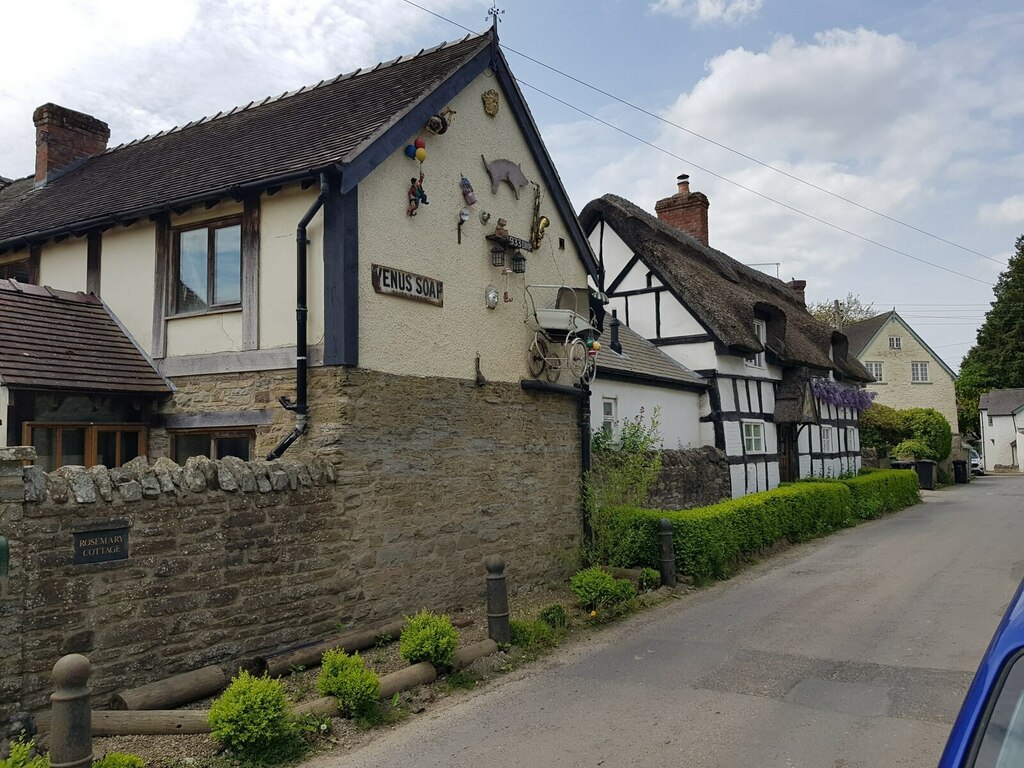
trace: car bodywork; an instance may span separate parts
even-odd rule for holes
[[[1024,765],[1024,582],[1018,588],[986,652],[970,686],[939,763],[939,768],[1007,768]]]

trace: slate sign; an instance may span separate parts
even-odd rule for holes
[[[129,559],[129,528],[125,528],[87,531],[73,534],[74,542],[74,553],[73,564],[95,563]]]

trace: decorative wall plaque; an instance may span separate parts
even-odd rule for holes
[[[129,559],[129,527],[112,529],[87,531],[73,533],[74,556],[73,563],[78,564],[95,563]]]
[[[434,278],[415,274],[384,266],[372,264],[372,284],[376,292],[393,295],[409,299],[433,304],[437,306],[443,306],[443,282]]]
[[[497,91],[493,89],[489,89],[482,94],[482,100],[485,113],[492,118],[496,116],[499,106],[499,95]]]

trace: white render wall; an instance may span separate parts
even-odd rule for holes
[[[980,410],[981,437],[983,464],[985,471],[994,471],[996,466],[1009,467],[1015,464],[1019,465],[1020,435],[1017,431],[1017,427],[1024,428],[1024,419],[1019,414],[1016,419],[1012,416],[992,416],[992,426],[988,422],[988,410]],[[1017,461],[1014,460],[1014,452],[1011,444],[1017,440]]]
[[[643,407],[647,424],[654,408],[659,408],[660,433],[662,440],[662,447],[666,449],[682,449],[699,447],[704,444],[701,439],[700,420],[702,413],[702,393],[697,391],[673,389],[610,379],[603,379],[599,376],[591,383],[591,430],[601,430],[603,423],[603,413],[602,404],[605,397],[615,398],[619,425],[626,419],[634,419]]]
[[[441,137],[423,133],[428,158],[422,165],[429,204],[421,206],[416,216],[406,216],[406,191],[422,168],[399,148],[358,186],[359,237],[360,366],[385,372],[473,379],[478,354],[481,373],[490,381],[516,382],[529,377],[526,354],[536,328],[525,292],[526,284],[552,284],[584,288],[588,275],[569,236],[569,223],[561,218],[504,93],[494,119],[484,113],[480,95],[491,88],[501,91],[497,79],[484,73],[450,102],[456,114],[450,129]],[[526,179],[541,184],[540,213],[552,221],[537,252],[527,253],[527,273],[507,276],[511,304],[500,299],[495,309],[485,308],[485,289],[492,285],[504,294],[507,279],[490,263],[491,235],[500,217],[506,219],[508,234],[529,240],[535,199],[532,185],[519,190],[519,200],[506,182],[493,191],[480,155],[490,161],[505,159],[520,164]],[[438,279],[444,282],[444,307],[376,293],[369,281],[372,263]],[[465,205],[459,182],[464,173],[472,184],[478,200],[463,228],[459,245],[456,229],[460,211]],[[560,383],[573,383],[563,370]],[[482,211],[491,214],[488,223],[481,222]]]

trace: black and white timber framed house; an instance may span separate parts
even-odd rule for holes
[[[725,450],[730,464],[733,497],[774,488],[781,482],[812,475],[835,476],[860,469],[859,409],[868,401],[861,386],[873,378],[849,352],[847,339],[806,312],[802,280],[786,283],[743,264],[707,245],[708,197],[690,192],[687,177],[681,176],[677,194],[656,203],[657,217],[622,198],[610,194],[589,203],[579,217],[599,261],[599,288],[608,296],[609,306],[632,329],[673,358],[709,380],[710,413],[700,417],[701,442]]]

